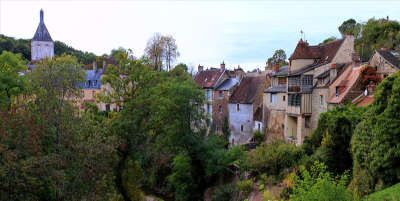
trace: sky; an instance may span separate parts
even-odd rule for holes
[[[199,64],[206,68],[218,67],[223,60],[229,70],[239,65],[246,70],[251,70],[257,68],[264,69],[266,60],[278,49],[283,49],[289,58],[301,36],[300,31],[305,32],[305,38],[312,46],[331,36],[342,37],[336,28],[344,21],[352,17],[359,22],[364,22],[373,17],[400,20],[400,1],[393,1],[351,0],[323,1],[312,0],[306,1],[274,0],[234,1],[222,0],[208,1],[202,0],[180,1],[127,0],[115,1],[102,0],[64,1],[60,0],[44,1],[0,0],[0,34],[25,39],[32,38],[39,23],[39,12],[42,7],[44,11],[44,21],[53,39],[61,41],[76,49],[92,52],[98,55],[109,54],[111,50],[119,47],[130,48],[138,58],[142,56],[148,39],[156,32],[166,35],[172,35],[176,40],[180,54],[177,63],[183,62],[196,69]]]

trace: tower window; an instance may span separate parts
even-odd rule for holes
[[[240,105],[238,103],[236,106],[236,111],[239,112],[240,112]]]

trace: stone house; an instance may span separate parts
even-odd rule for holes
[[[231,134],[229,140],[231,145],[246,144],[252,141],[253,137],[253,133],[255,129],[262,128],[262,106],[263,102],[262,98],[263,92],[269,83],[266,79],[266,72],[257,72],[252,74],[250,73],[245,76],[240,83],[237,89],[234,91],[229,99],[229,117]]]
[[[96,102],[95,95],[100,93],[103,91],[110,91],[112,90],[109,84],[101,84],[101,80],[105,74],[108,65],[118,66],[113,58],[109,58],[102,61],[102,66],[100,69],[97,65],[96,61],[83,67],[86,73],[86,79],[85,83],[81,84],[82,90],[82,99],[80,102],[80,108],[84,110],[85,102],[95,103],[98,107],[100,111],[119,111],[118,105],[112,104],[108,104],[101,102]]]
[[[333,41],[323,45],[311,46],[306,41],[300,40],[295,50],[289,59],[289,67],[287,77],[287,102],[284,135],[286,139],[299,145],[303,144],[304,138],[310,135],[312,130],[316,129],[320,113],[327,111],[328,107],[327,103],[331,93],[328,86],[337,77],[337,71],[333,71],[331,76],[331,68],[332,64],[339,64],[352,62],[354,50],[354,37],[350,35],[346,35],[341,39]]]
[[[223,123],[225,118],[229,118],[229,111],[228,104],[229,98],[233,91],[240,82],[245,72],[240,68],[233,70],[235,71],[226,70],[224,61],[222,62],[219,69],[215,68],[205,69],[204,71],[203,66],[198,65],[198,71],[194,78],[194,80],[198,86],[200,86],[204,91],[207,102],[205,104],[203,108],[206,113],[211,121],[208,127],[214,126],[217,132],[222,132]]]
[[[263,98],[263,120],[265,127],[264,129],[266,138],[267,141],[276,140],[284,140],[284,134],[286,110],[287,95],[286,90],[287,75],[289,66],[285,66],[279,67],[278,63],[274,65],[274,69],[269,73],[267,75],[271,81],[271,86],[264,91]]]
[[[398,70],[399,70],[400,66],[400,61],[398,58],[398,54],[396,57],[397,52],[391,51],[386,50],[386,48],[382,48],[381,50],[375,50],[371,57],[370,56],[369,65],[372,66],[376,67],[377,72],[384,78],[391,74],[392,74]]]

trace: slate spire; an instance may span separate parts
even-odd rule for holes
[[[53,41],[44,23],[44,13],[42,9],[40,11],[40,22],[38,27],[32,40],[35,41]]]

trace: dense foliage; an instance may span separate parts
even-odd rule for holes
[[[367,194],[375,189],[378,190],[385,186],[391,185],[397,183],[400,177],[400,159],[400,139],[399,135],[400,131],[400,118],[399,114],[400,102],[400,73],[397,72],[384,80],[377,88],[375,95],[375,99],[366,112],[362,120],[355,130],[352,140],[351,146],[353,155],[354,169],[353,187],[359,195]],[[370,179],[364,182],[366,176]]]
[[[5,51],[7,51],[15,53],[15,54],[20,53],[24,59],[24,60],[29,61],[31,60],[31,40],[25,39],[14,39],[13,37],[9,37],[0,34],[0,52]],[[54,44],[54,54],[57,56],[61,56],[65,54],[75,56],[79,62],[84,64],[88,64],[92,62],[96,59],[96,55],[92,53],[80,51],[73,48],[60,41],[55,41]]]
[[[305,139],[303,146],[303,148],[308,155],[312,157],[310,162],[317,160],[324,162],[330,171],[337,174],[341,174],[346,170],[352,169],[352,157],[350,149],[350,141],[355,128],[361,120],[365,110],[365,108],[356,107],[354,106],[344,105],[320,114],[317,128],[310,137]]]

